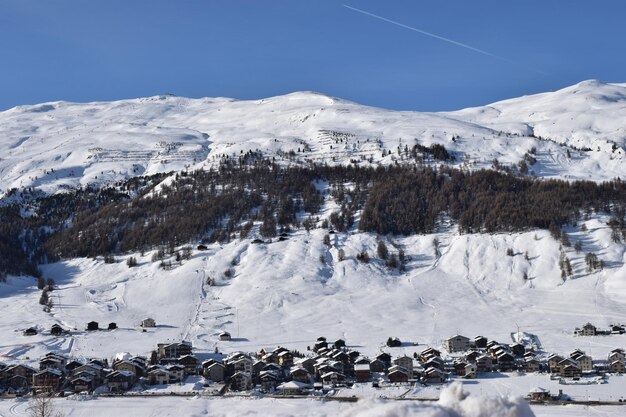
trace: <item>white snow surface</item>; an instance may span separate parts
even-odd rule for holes
[[[238,156],[250,150],[262,150],[266,156],[278,156],[279,161],[289,151],[297,152],[291,163],[325,162],[335,164],[356,160],[363,164],[388,164],[402,161],[396,149],[416,145],[442,144],[458,158],[455,165],[475,169],[490,167],[494,158],[505,164],[516,164],[531,147],[537,147],[537,165],[530,167],[537,176],[577,179],[605,180],[625,176],[626,116],[626,87],[622,84],[608,84],[597,81],[586,81],[558,91],[513,99],[482,107],[443,113],[400,112],[370,107],[312,92],[299,92],[260,100],[244,101],[222,98],[192,99],[167,95],[110,102],[77,103],[55,102],[16,107],[0,113],[0,196],[13,188],[34,187],[50,194],[69,187],[108,183],[133,176],[197,168],[214,164],[223,156]],[[591,148],[589,152],[570,151],[563,144],[578,148]],[[344,141],[336,143],[330,131],[340,133]],[[547,140],[527,136],[533,134]]]
[[[116,415],[149,416],[203,416],[208,415],[216,417],[244,416],[274,416],[287,417],[304,415],[319,417],[327,416],[394,417],[414,416],[429,417],[531,417],[535,416],[526,402],[519,398],[485,397],[469,396],[463,392],[461,384],[453,384],[443,392],[440,400],[435,403],[371,400],[361,401],[355,404],[344,404],[336,402],[324,403],[312,400],[260,399],[210,399],[198,397],[188,399],[172,398],[125,398],[76,401],[71,397],[66,400],[55,400],[55,407],[64,412],[70,417],[88,416],[95,417]],[[28,403],[24,401],[7,401],[0,403],[0,412],[5,410],[12,415],[27,411]]]

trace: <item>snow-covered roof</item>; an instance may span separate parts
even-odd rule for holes
[[[281,384],[276,388],[279,390],[286,390],[299,389],[310,388],[311,384],[301,382],[297,381],[291,381]]]

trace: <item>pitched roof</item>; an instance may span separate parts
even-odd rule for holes
[[[290,389],[297,389],[310,388],[311,384],[299,382],[297,381],[289,381],[278,386],[277,389],[281,390]]]

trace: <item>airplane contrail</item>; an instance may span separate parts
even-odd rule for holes
[[[508,63],[514,65],[519,66],[544,75],[548,75],[547,73],[539,70],[527,67],[519,63],[467,44],[460,42],[426,31],[410,26],[401,23],[375,14],[367,11],[350,6],[344,3],[343,6],[349,9],[360,13],[398,26],[424,35],[450,43],[470,50],[482,54]]]

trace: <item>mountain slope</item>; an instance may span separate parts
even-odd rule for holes
[[[445,113],[400,112],[374,108],[311,92],[301,92],[260,100],[242,101],[220,98],[191,99],[171,96],[159,96],[139,99],[83,104],[55,102],[31,106],[20,106],[0,113],[0,194],[14,188],[34,187],[45,192],[55,192],[63,188],[91,184],[97,185],[139,175],[182,170],[214,165],[224,156],[235,157],[246,152],[258,150],[289,163],[351,163],[372,164],[415,163],[403,153],[415,145],[442,144],[457,157],[453,164],[471,169],[490,168],[494,159],[509,166],[518,163],[530,148],[537,147],[537,164],[531,167],[531,173],[545,177],[602,180],[625,176],[624,149],[626,138],[626,86],[589,81],[559,91],[504,101],[488,106]],[[592,150],[583,153],[572,148]]]
[[[419,352],[426,345],[439,347],[442,340],[458,332],[471,337],[480,334],[507,343],[519,325],[522,331],[537,335],[544,351],[565,353],[580,346],[595,357],[603,358],[610,349],[624,345],[626,335],[581,339],[573,334],[574,328],[590,321],[603,329],[613,322],[626,322],[625,245],[611,242],[604,218],[585,221],[587,232],[578,227],[569,230],[571,239],[584,241],[584,252],[564,249],[574,268],[574,277],[562,281],[559,269],[560,244],[543,231],[514,234],[459,235],[454,227],[434,235],[383,238],[393,254],[403,248],[408,258],[406,273],[387,269],[382,261],[375,258],[377,236],[366,233],[332,235],[330,248],[322,243],[325,230],[297,231],[287,241],[253,245],[249,240],[236,240],[224,245],[214,244],[169,271],[150,261],[151,253],[138,257],[138,266],[129,269],[121,257],[116,264],[105,264],[102,259],[80,258],[42,266],[43,273],[57,281],[59,288],[51,293],[54,304],[51,313],[42,312],[37,303],[39,293],[32,278],[11,278],[1,289],[6,308],[0,326],[4,336],[0,352],[9,361],[33,359],[53,350],[79,357],[110,357],[121,350],[144,355],[161,341],[188,339],[202,352],[242,350],[249,351],[281,345],[305,351],[320,334],[332,339],[343,338],[365,354],[375,355],[390,335],[422,346],[394,349],[394,354]],[[590,273],[585,270],[585,252],[594,250],[607,264],[604,270]],[[114,321],[120,327],[112,332],[85,332],[86,322],[96,319],[103,327]],[[70,336],[54,338],[47,331],[54,322],[73,330]],[[159,326],[143,333],[137,324],[146,317],[153,317]],[[41,335],[26,337],[20,332],[31,325],[41,329]],[[367,265],[358,261],[355,256],[364,249],[373,257]],[[230,342],[218,341],[218,334],[227,329],[235,338]],[[434,256],[432,241],[435,235],[440,241],[440,256]],[[339,248],[344,250],[347,259],[339,261]],[[206,277],[214,278],[216,286],[206,285]],[[505,256],[508,248],[514,249],[514,256]]]

